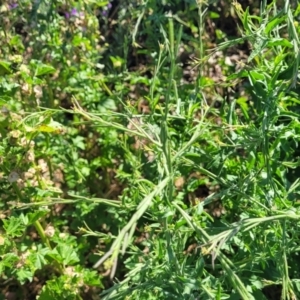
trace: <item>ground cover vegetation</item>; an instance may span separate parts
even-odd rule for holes
[[[300,4],[295,1],[266,1],[184,0],[159,1],[31,0],[0,2],[0,138],[0,299],[300,299],[299,253],[300,249],[299,212],[299,166],[300,110],[298,74],[300,59],[299,24]]]

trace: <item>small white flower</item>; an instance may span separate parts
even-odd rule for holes
[[[19,174],[15,171],[13,171],[9,174],[8,178],[8,182],[11,183],[17,182],[20,178]]]
[[[34,92],[37,99],[38,99],[42,98],[43,92],[41,86],[35,86],[33,89]]]
[[[51,237],[53,237],[55,233],[55,228],[51,225],[47,225],[46,230],[45,228],[45,232],[46,236]]]

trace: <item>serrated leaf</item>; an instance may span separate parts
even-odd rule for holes
[[[16,254],[12,253],[8,253],[3,256],[2,257],[2,262],[1,260],[2,267],[7,267],[11,268],[11,266],[15,264],[19,259],[19,258]]]
[[[21,284],[24,284],[28,279],[31,282],[33,278],[34,273],[30,270],[28,270],[21,268],[22,269],[17,269],[18,271],[16,273],[18,279]]]
[[[10,217],[8,220],[4,219],[3,222],[4,223],[3,227],[6,232],[7,235],[14,237],[21,236],[23,233],[25,229],[25,227],[21,219],[19,218],[14,217]]]
[[[42,244],[38,245],[38,250],[31,255],[34,256],[30,259],[32,260],[34,265],[37,269],[41,269],[46,263],[46,261],[45,256],[50,252],[49,248],[42,248]]]
[[[50,254],[48,255],[50,256],[54,259],[60,263],[62,263],[65,265],[71,265],[79,261],[79,259],[76,253],[73,248],[68,245],[60,244],[54,248]]]
[[[84,283],[91,286],[95,286],[103,288],[103,285],[100,279],[102,278],[98,276],[100,275],[96,272],[97,271],[87,269],[83,269],[80,267],[76,267],[76,272],[83,274]]]

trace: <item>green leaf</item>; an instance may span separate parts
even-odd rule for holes
[[[12,70],[10,68],[11,63],[4,61],[0,61],[0,76],[2,76],[7,74],[11,74],[12,72]]]
[[[286,17],[287,17],[286,15],[282,16],[283,12],[283,9],[277,16],[268,23],[265,29],[265,33],[267,34],[271,33],[269,32],[278,25],[282,23],[284,20],[285,22]]]
[[[250,74],[253,79],[255,79],[255,81],[259,80],[263,80],[261,81],[265,80],[265,78],[264,74],[258,72],[253,70],[249,71]]]
[[[13,216],[8,219],[3,219],[3,223],[4,223],[3,227],[6,232],[7,235],[9,236],[16,237],[20,236],[24,233],[25,227],[23,221],[19,218],[13,217]]]
[[[282,162],[282,165],[286,166],[286,167],[294,169],[300,166],[300,160],[299,160],[295,162],[285,161]]]
[[[251,27],[248,25],[250,24],[248,19],[249,13],[249,8],[248,6],[244,12],[242,21],[243,23],[244,28],[249,32],[252,32]]]
[[[28,258],[33,262],[33,264],[37,269],[41,269],[47,263],[45,257],[50,251],[49,248],[43,248],[43,247],[40,243],[37,248],[37,251],[31,254],[32,255]]]
[[[290,66],[281,72],[280,72],[278,76],[278,80],[288,80],[292,78],[293,78],[294,74],[294,68],[293,64],[290,64]]]
[[[62,294],[64,291],[64,285],[62,280],[59,279],[61,278],[55,278],[51,280],[48,280],[46,284],[47,285],[44,285],[40,294],[39,299],[40,300],[52,300],[67,299],[66,295],[63,296]]]
[[[18,280],[19,280],[20,284],[24,284],[28,279],[31,282],[33,278],[34,273],[30,270],[21,268],[20,270],[19,268],[17,272],[16,272]]]
[[[58,122],[54,121],[51,119],[50,118],[49,122],[46,122],[33,127],[33,125],[30,126],[26,125],[24,126],[26,131],[29,132],[40,132],[57,134],[61,134],[65,132],[66,130],[63,125]]]
[[[210,10],[209,15],[211,19],[216,19],[220,18],[220,14],[219,14],[216,12],[211,11]]]
[[[269,40],[268,39],[263,37],[259,37],[255,43],[254,44],[254,49],[251,53],[247,60],[249,64],[256,56],[261,54],[263,49],[265,49],[267,45]]]
[[[15,264],[19,259],[19,258],[16,254],[12,253],[8,253],[4,255],[3,254],[1,262],[2,268],[8,267],[9,268]]]
[[[56,69],[53,67],[49,65],[43,64],[39,63],[35,72],[35,76],[40,76],[48,74],[52,74],[54,73]]]
[[[239,104],[246,119],[249,120],[248,109],[249,111],[248,103],[248,99],[244,97],[239,97],[241,98],[238,98],[236,102]]]
[[[38,220],[39,220],[43,217],[47,215],[50,212],[47,210],[40,210],[30,213],[27,214],[28,220],[28,224],[26,224],[27,226],[32,224]]]
[[[281,46],[289,48],[293,48],[293,44],[286,39],[282,38],[272,38],[274,39],[269,40],[267,44],[267,47],[280,46]]]
[[[101,276],[99,276],[98,272],[94,271],[95,270],[83,269],[82,267],[78,266],[77,268],[76,266],[76,272],[83,275],[84,283],[87,285],[91,286],[95,286],[103,288],[103,285],[100,279],[101,279]]]
[[[204,202],[200,202],[197,206],[197,215],[201,215],[203,212],[204,206]]]
[[[248,77],[248,71],[246,70],[242,70],[238,72],[228,76],[227,79],[227,81],[231,81],[238,78],[243,78]]]
[[[63,133],[65,130],[62,124],[58,123],[59,122],[53,121],[52,118],[48,124],[42,124],[37,127],[37,131],[42,132],[57,133]]]
[[[62,263],[65,265],[71,265],[79,261],[79,259],[76,253],[73,248],[68,245],[62,244],[60,244],[54,248],[49,254],[51,257],[60,263]]]

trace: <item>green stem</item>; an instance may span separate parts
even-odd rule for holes
[[[44,230],[40,222],[38,221],[36,221],[33,223],[41,239],[46,246],[51,250],[52,250],[52,248],[50,244],[50,242],[46,235]]]
[[[51,87],[51,83],[50,82],[49,77],[47,77],[47,82],[48,98],[49,100],[47,104],[47,107],[53,109],[54,107],[54,99],[53,92]]]

